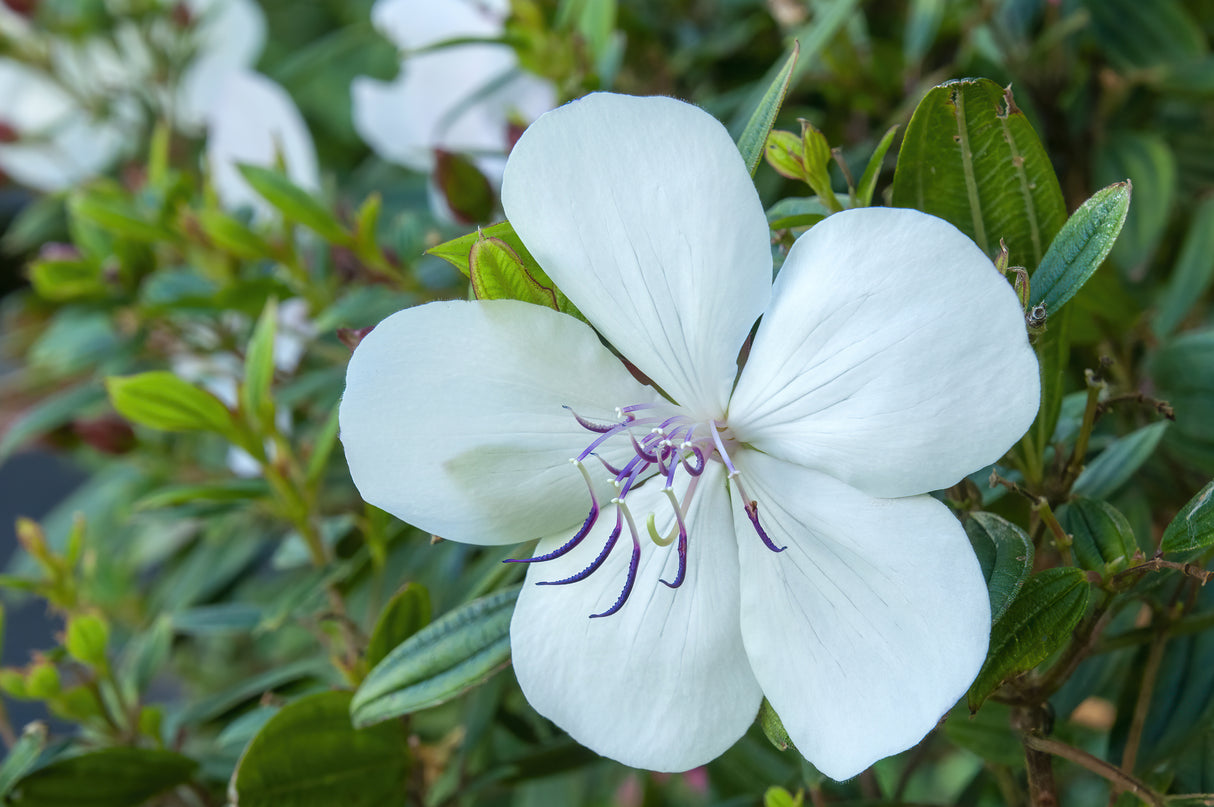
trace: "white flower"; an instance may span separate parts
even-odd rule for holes
[[[984,579],[963,530],[946,507],[926,494],[998,459],[1029,426],[1039,405],[1038,369],[1015,292],[971,240],[939,219],[912,210],[864,209],[833,214],[795,242],[773,286],[768,226],[747,170],[724,127],[695,107],[670,99],[598,94],[548,113],[529,128],[511,154],[502,186],[505,212],[527,248],[596,329],[551,310],[512,301],[434,303],[394,314],[368,335],[352,356],[339,418],[350,471],[364,499],[446,539],[498,545],[541,537],[512,620],[514,672],[530,704],[589,748],[632,766],[669,771],[688,769],[719,756],[747,730],[766,694],[802,755],[838,780],[917,743],[966,690],[986,656],[990,614]],[[640,383],[601,342],[595,330],[666,394]],[[735,360],[758,317],[763,316],[740,376]]]
[[[144,32],[129,21],[119,21],[112,32],[76,41],[48,38],[44,44],[53,75],[44,75],[16,61],[0,58],[0,97],[15,99],[0,109],[0,121],[9,137],[0,138],[0,168],[19,182],[42,191],[60,191],[107,170],[122,156],[129,154],[146,122],[145,107],[168,113],[179,127],[194,134],[206,129],[208,162],[219,199],[230,209],[251,205],[258,214],[271,209],[251,191],[235,167],[238,162],[272,166],[280,152],[292,181],[311,190],[320,185],[312,139],[298,111],[284,90],[252,69],[265,42],[265,19],[255,0],[185,0],[194,21],[185,36],[165,18],[163,25]],[[185,47],[191,56],[176,84],[167,88],[157,84],[153,41],[163,50]],[[0,32],[33,41],[39,34],[27,21],[11,12],[0,12]]]
[[[404,52],[399,78],[387,83],[362,76],[352,83],[353,119],[360,136],[383,158],[427,174],[434,169],[435,150],[474,155],[481,170],[493,180],[500,176],[502,155],[509,149],[512,118],[527,123],[556,105],[555,87],[548,81],[521,70],[513,50],[505,43],[479,42],[437,47],[440,43],[460,39],[500,39],[509,4],[503,0],[378,0],[372,10],[373,24]]]

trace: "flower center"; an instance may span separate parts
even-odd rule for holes
[[[728,452],[738,448],[726,422],[718,420],[698,421],[682,413],[671,414],[668,404],[637,404],[616,409],[618,420],[610,423],[594,423],[569,410],[578,423],[596,436],[578,456],[570,460],[584,476],[590,494],[591,508],[581,528],[565,543],[550,553],[507,562],[541,562],[559,558],[579,545],[599,520],[600,508],[587,464],[593,457],[611,476],[617,494],[610,502],[616,505],[616,522],[599,554],[580,572],[560,580],[542,582],[538,585],[565,585],[586,579],[606,561],[626,526],[632,540],[632,551],[624,587],[613,606],[591,618],[613,615],[626,603],[635,582],[641,553],[641,533],[628,502],[629,493],[648,479],[662,479],[662,489],[676,521],[667,535],[658,534],[655,512],[649,512],[644,523],[649,539],[658,546],[668,546],[677,540],[678,569],[674,580],[660,579],[667,587],[680,588],[686,577],[689,536],[686,517],[701,476],[711,460],[724,464],[732,484],[745,503],[746,512],[758,536],[769,550],[780,553],[785,547],[776,547],[759,523],[757,502],[749,498]],[[601,457],[597,449],[612,440],[630,440],[634,455],[617,468]],[[675,492],[675,482],[681,472],[690,477],[681,500]]]

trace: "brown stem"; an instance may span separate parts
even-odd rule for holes
[[[1126,773],[1109,763],[1082,750],[1053,739],[1026,733],[1021,737],[1026,749],[1060,757],[1076,764],[1106,779],[1124,792],[1130,792],[1145,803],[1158,807],[1164,806],[1164,798],[1138,779]]]
[[[1163,560],[1162,558],[1157,557],[1150,560],[1120,572],[1113,576],[1112,581],[1116,583],[1131,575],[1141,574],[1147,572],[1166,570],[1174,570],[1199,581],[1203,586],[1214,579],[1214,571],[1208,571],[1194,564]]]
[[[1127,775],[1132,775],[1137,761],[1137,757],[1148,712],[1164,650],[1168,637],[1168,632],[1165,625],[1163,629],[1159,629],[1151,643],[1141,680],[1140,688],[1136,701],[1122,757],[1121,770]],[[1110,804],[1114,803],[1122,788],[1115,784],[1110,797]]]
[[[1038,736],[1048,723],[1049,718],[1045,708],[1039,702],[1033,705],[1018,707],[1012,711],[1012,725],[1021,732],[1022,741],[1024,745],[1030,807],[1058,807],[1057,787],[1052,767],[1052,757],[1046,752],[1029,744],[1029,738]]]
[[[1055,540],[1055,545],[1058,550],[1065,565],[1073,566],[1073,558],[1071,550],[1072,538],[1061,526],[1051,509],[1047,499],[1040,496],[1036,501],[1034,508],[1045,525],[1049,529]]]

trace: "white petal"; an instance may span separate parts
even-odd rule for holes
[[[4,98],[4,108],[0,110],[0,121],[15,129],[24,142],[0,144],[0,170],[17,182],[38,190],[50,192],[60,190],[103,172],[112,165],[128,146],[133,129],[125,128],[129,121],[119,116],[111,120],[95,120],[60,88],[42,74],[14,61],[0,58],[0,98]],[[116,105],[115,112],[130,112],[129,108]]]
[[[182,75],[178,91],[176,112],[181,123],[189,127],[203,126],[210,111],[225,102],[223,92],[228,76],[254,66],[266,40],[266,21],[260,7],[252,0],[187,0],[187,4],[198,21],[195,40],[196,56]]]
[[[972,241],[943,220],[912,210],[869,208],[832,215],[796,241],[773,287],[773,297],[730,405],[729,422],[737,438],[766,453],[828,473],[875,496],[904,496],[949,486],[968,473],[997,460],[1030,426],[1039,405],[1038,365],[1027,338],[1023,314],[1014,291]]]
[[[378,0],[372,8],[372,20],[376,28],[403,50],[408,51],[425,48],[446,40],[468,38],[492,38],[503,34],[503,21],[508,11],[507,4],[502,2],[489,3],[477,0]]]
[[[525,244],[544,269],[609,342],[683,406],[701,418],[721,416],[734,380],[738,351],[769,297],[771,264],[769,234],[763,210],[741,156],[724,127],[701,109],[669,98],[640,98],[598,93],[556,109],[532,123],[511,152],[502,189],[504,211]]]
[[[239,173],[237,163],[245,163],[268,167],[275,165],[280,154],[291,180],[305,189],[313,190],[319,187],[319,175],[315,150],[305,123],[290,97],[280,86],[256,72],[239,71],[226,76],[221,102],[210,110],[208,117],[207,158],[212,180],[223,205],[228,208],[252,207],[258,215],[269,215],[272,210],[253,190]]]
[[[482,544],[504,544],[550,535],[585,520],[590,502],[584,479],[570,463],[597,436],[581,427],[564,406],[594,421],[615,420],[614,407],[653,401],[654,391],[637,383],[583,322],[548,309],[512,300],[487,303],[442,302],[405,310],[381,322],[356,349],[349,366],[340,417],[342,439],[353,479],[364,499],[422,529],[453,540]],[[606,460],[619,462],[622,447],[633,456],[631,445],[616,439],[621,448],[603,450]]]
[[[627,528],[602,566],[585,580],[560,586],[536,586],[535,582],[564,579],[584,569],[600,553],[615,522],[614,506],[604,513],[597,527],[573,552],[560,558],[532,564],[514,614],[511,629],[513,667],[530,704],[588,748],[630,766],[662,771],[681,771],[706,763],[728,749],[753,723],[762,697],[745,657],[738,622],[738,574],[735,545],[723,475],[715,462],[704,474],[689,510],[690,533],[686,578],[678,590],[660,584],[659,579],[673,580],[678,567],[673,545],[662,549],[642,535],[641,557],[634,588],[621,610],[607,617],[588,618],[611,607],[622,591],[633,549]],[[656,511],[659,530],[674,522],[657,480],[652,480],[628,497],[634,516],[643,521],[645,512]],[[557,549],[569,534],[540,542],[536,555]]]
[[[981,570],[961,526],[944,505],[927,496],[876,500],[831,477],[746,450],[736,459],[749,495],[758,501],[759,521],[775,545],[788,547],[778,554],[764,546],[739,506],[734,509],[741,563],[743,636],[754,673],[799,751],[824,773],[839,781],[856,775],[877,760],[915,745],[966,691],[984,661],[989,635],[989,600]]]

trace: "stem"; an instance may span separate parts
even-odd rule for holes
[[[1109,763],[1082,750],[1053,739],[1026,733],[1021,738],[1026,748],[1060,757],[1081,766],[1107,780],[1125,792],[1130,792],[1145,803],[1158,807],[1163,807],[1165,802],[1163,797],[1154,791],[1139,779],[1127,774]]]
[[[1055,545],[1059,552],[1065,565],[1070,566],[1075,565],[1071,550],[1072,538],[1061,526],[1051,509],[1047,499],[1043,497],[1039,497],[1034,505],[1034,509],[1055,538]]]
[[[1167,625],[1158,630],[1150,646],[1123,753],[1121,771],[1128,776],[1133,774],[1151,699],[1166,643],[1168,639]],[[1110,797],[1110,805],[1123,789],[1115,785]]]
[[[1083,470],[1090,437],[1095,423],[1100,394],[1107,388],[1107,383],[1093,370],[1087,369],[1085,375],[1088,391],[1084,414],[1071,458],[1067,465],[1062,481],[1064,491],[1068,491]]]

